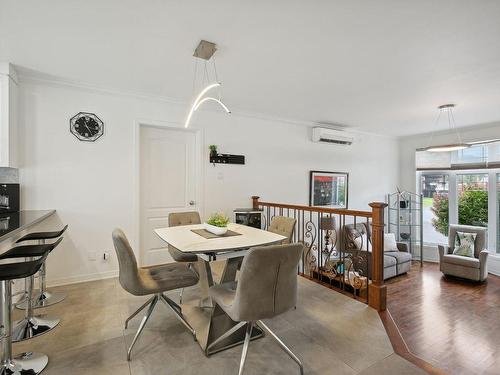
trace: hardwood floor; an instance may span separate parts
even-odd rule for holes
[[[411,353],[451,374],[500,374],[500,278],[490,274],[486,283],[480,284],[441,275],[438,264],[425,263],[423,269],[416,262],[408,274],[387,281],[388,308]]]

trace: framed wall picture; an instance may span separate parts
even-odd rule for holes
[[[310,180],[309,203],[310,206],[320,206],[334,208],[342,208],[347,209],[348,205],[348,173],[340,172],[312,171],[310,173]]]

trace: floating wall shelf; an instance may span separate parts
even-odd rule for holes
[[[242,155],[222,154],[218,154],[215,156],[210,156],[210,163],[217,164],[235,164],[244,165],[245,163],[245,157],[246,156]]]

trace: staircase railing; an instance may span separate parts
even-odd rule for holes
[[[380,311],[385,310],[386,306],[386,288],[383,275],[384,267],[383,256],[384,210],[387,203],[379,202],[373,202],[369,204],[370,210],[365,211],[286,204],[260,201],[258,196],[252,196],[253,208],[262,211],[262,228],[267,229],[275,216],[284,216],[296,219],[292,241],[304,243],[305,249],[298,269],[299,274],[346,293],[351,293],[354,297],[367,303],[372,307]]]

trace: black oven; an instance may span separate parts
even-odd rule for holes
[[[18,212],[20,207],[20,189],[19,184],[14,184],[10,183],[6,184],[0,184],[0,214],[7,213]]]

